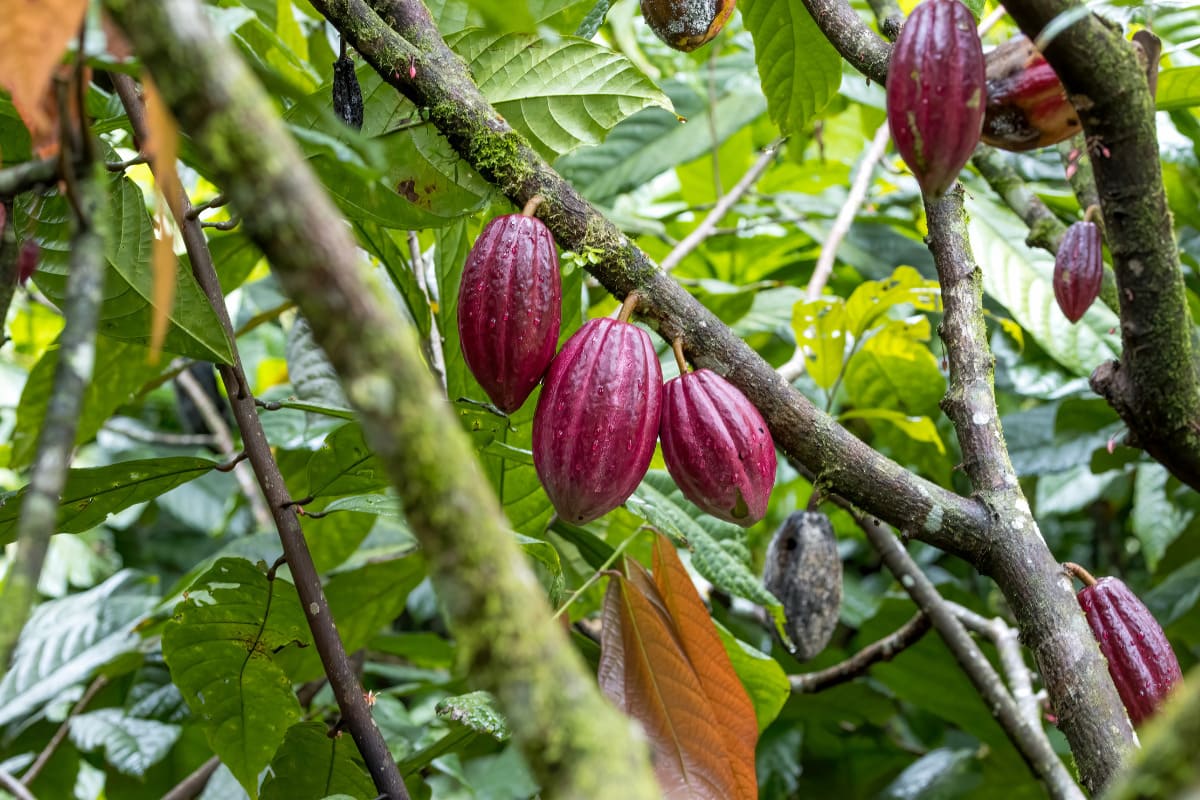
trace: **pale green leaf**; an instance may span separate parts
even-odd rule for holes
[[[1194,516],[1195,512],[1177,503],[1171,495],[1168,481],[1170,476],[1165,468],[1154,461],[1138,464],[1134,482],[1134,492],[1130,523],[1134,534],[1142,545],[1141,551],[1152,573],[1156,568],[1168,548],[1188,526]]]
[[[917,322],[895,321],[866,340],[850,360],[846,370],[845,387],[853,405],[862,408],[892,408],[913,416],[929,416],[937,413],[939,403],[945,391],[945,381],[937,360],[924,342],[931,335],[928,318],[921,317]]]
[[[936,426],[928,416],[909,416],[899,411],[877,408],[852,410],[839,415],[839,421],[854,419],[879,420],[886,422],[898,428],[913,440],[934,445],[940,453],[945,453],[945,447]]]
[[[70,720],[70,736],[73,743],[83,752],[104,751],[106,761],[118,771],[128,775],[140,776],[166,756],[180,735],[180,726],[174,725],[128,715],[120,708],[106,708],[76,716]]]
[[[842,372],[848,339],[846,308],[841,298],[821,298],[813,301],[797,303],[793,309],[792,326],[797,345],[805,349],[805,368],[816,384],[825,389],[831,388],[837,381]]]
[[[1164,111],[1174,111],[1200,105],[1200,65],[1163,69],[1158,76],[1156,99],[1157,109]]]
[[[913,267],[902,266],[897,268],[889,279],[878,281],[865,281],[857,286],[846,303],[846,314],[849,331],[854,337],[861,337],[882,316],[895,306],[912,305],[916,310],[935,311],[940,310],[940,287],[937,281],[924,279]]]

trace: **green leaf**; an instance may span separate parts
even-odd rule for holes
[[[743,22],[753,36],[759,75],[766,93],[770,116],[784,134],[794,134],[803,131],[814,116],[823,109],[840,88],[842,72],[841,58],[812,19],[801,0],[742,0],[741,9]]]
[[[889,279],[878,281],[865,281],[857,286],[846,303],[846,312],[848,328],[853,336],[860,337],[875,324],[878,319],[896,306],[911,305],[917,310],[940,311],[940,286],[937,281],[924,279],[916,269],[908,266],[901,266],[896,269]]]
[[[896,427],[914,441],[935,445],[939,453],[946,453],[944,444],[933,420],[926,416],[909,416],[899,411],[884,409],[872,408],[870,409],[855,409],[839,415],[839,420],[857,419],[878,420],[884,421]]]
[[[120,708],[105,708],[70,718],[70,736],[73,743],[83,752],[104,751],[106,761],[118,771],[128,775],[140,776],[166,756],[181,734],[179,726],[128,715]]]
[[[293,585],[280,578],[270,582],[262,570],[244,559],[221,558],[194,583],[162,635],[163,654],[175,682],[194,713],[204,725],[209,744],[251,797],[257,797],[258,774],[270,761],[289,727],[301,717],[301,710],[286,673],[276,663],[272,654],[278,649],[308,642],[309,631]]]
[[[328,736],[325,724],[317,720],[293,724],[287,731],[283,741],[270,763],[270,775],[264,783],[261,797],[265,800],[320,800],[331,795],[346,795],[357,798],[374,797],[377,791],[370,776],[359,762],[358,753],[352,738],[348,736]]]
[[[541,569],[551,605],[556,607],[560,605],[564,597],[565,589],[565,580],[562,566],[558,552],[549,542],[517,534],[517,540],[522,549]]]
[[[304,317],[298,315],[287,333],[286,354],[289,380],[294,389],[294,396],[301,402],[346,409],[350,406],[336,374],[324,351],[314,339],[310,325]]]
[[[357,423],[351,423],[340,427],[328,436],[321,448],[312,455],[307,466],[308,494],[315,497],[334,497],[368,492],[388,486],[389,480],[382,465],[365,443],[361,426]]]
[[[1142,546],[1142,553],[1150,571],[1154,572],[1167,549],[1187,527],[1195,515],[1194,511],[1178,504],[1170,492],[1169,473],[1159,463],[1149,462],[1138,465],[1134,482],[1134,495],[1130,518],[1131,527]]]
[[[174,488],[205,474],[217,466],[216,462],[201,458],[174,457],[123,462],[103,467],[70,470],[60,501],[58,533],[76,533],[88,530],[104,522],[108,516],[138,503],[149,501]],[[15,536],[16,525],[27,486],[20,490],[0,495],[0,543],[11,542]]]
[[[845,386],[852,403],[863,408],[890,408],[918,417],[937,414],[940,401],[945,391],[945,379],[941,373],[937,360],[924,343],[931,336],[928,318],[921,317],[917,322],[895,321],[868,339],[851,358],[846,369]]]
[[[737,674],[748,694],[754,707],[760,734],[776,718],[790,695],[791,689],[787,675],[775,659],[738,639],[723,626],[716,623],[717,632]]]
[[[978,762],[978,755],[974,749],[953,749],[944,747],[928,752],[907,768],[878,795],[879,800],[905,800],[916,797],[943,800],[970,796],[983,780]]]
[[[120,655],[138,650],[140,639],[132,630],[136,622],[152,610],[157,601],[156,583],[129,570],[123,570],[90,590],[37,606],[22,631],[9,669],[0,680],[0,725],[7,725],[26,716],[72,687],[89,679],[98,669]]]
[[[430,305],[414,271],[411,255],[402,252],[390,230],[368,223],[357,223],[356,228],[359,241],[384,267],[404,301],[406,309],[413,320],[420,336],[426,340],[430,335],[432,315]],[[406,235],[398,232],[395,236]]]
[[[1200,66],[1188,66],[1164,69],[1159,73],[1156,96],[1157,109],[1164,111],[1180,110],[1200,105]]]
[[[814,301],[796,303],[792,315],[792,327],[798,346],[806,347],[805,361],[806,371],[820,388],[829,389],[835,384],[842,373],[847,343],[847,320],[844,301],[839,298],[822,298]]]
[[[468,395],[474,385],[461,350],[457,321],[458,298],[462,272],[471,244],[471,231],[467,220],[461,220],[434,232],[434,265],[437,281],[439,301],[435,309],[438,328],[443,338],[443,351],[447,385],[447,394],[451,402]]]
[[[508,740],[510,733],[506,721],[496,708],[494,699],[491,694],[483,691],[477,691],[468,694],[448,697],[438,703],[436,709],[438,716],[458,723],[477,733],[485,734],[499,741]]]
[[[1101,303],[1095,303],[1074,326],[1062,315],[1054,298],[1051,281],[1053,261],[1047,254],[1032,249],[1023,244],[1027,231],[1011,213],[977,197],[966,200],[970,218],[968,228],[978,264],[982,265],[984,291],[1005,306],[1014,320],[1021,325],[1054,360],[1076,375],[1087,376],[1101,363],[1119,358],[1120,346],[1117,316]]]
[[[598,144],[616,124],[644,108],[655,106],[670,109],[670,99],[623,56],[612,50],[572,36],[551,40],[528,34],[499,34],[476,30],[449,37],[448,44],[469,63],[474,81],[496,110],[547,159],[568,153],[583,144]]]
[[[153,284],[151,258],[153,227],[141,190],[127,177],[116,175],[109,182],[109,234],[106,238],[107,269],[104,299],[100,314],[99,332],[113,338],[143,344],[148,343],[153,309],[150,302]],[[232,351],[210,303],[181,260],[176,267],[176,290],[174,303],[168,315],[168,331],[163,346],[166,351],[197,359],[223,363],[232,363]],[[39,267],[34,279],[40,289],[54,302],[61,305],[65,296],[71,233],[70,215],[64,199],[57,194],[45,197],[26,194],[20,200],[22,235],[34,239],[41,248]]]
[[[667,472],[659,470],[651,470],[625,505],[627,509],[678,543],[688,544],[692,549],[691,565],[707,580],[717,587],[766,607],[778,620],[782,620],[782,608],[777,599],[765,588],[757,575],[749,569],[749,550],[745,547],[745,530],[706,515],[685,499]]]
[[[107,337],[97,337],[94,374],[85,391],[75,439],[76,445],[89,441],[118,408],[132,401],[144,384],[163,370],[165,365],[150,365],[147,358],[150,351],[138,344],[123,342]],[[58,341],[40,357],[31,371],[22,391],[20,404],[17,409],[17,421],[12,436],[12,448],[8,469],[20,470],[32,463],[49,399],[52,393],[54,371],[58,362]]]

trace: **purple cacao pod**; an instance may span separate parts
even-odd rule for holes
[[[592,319],[569,339],[551,365],[534,414],[532,449],[536,471],[559,516],[568,523],[579,525],[594,520],[625,502],[643,478],[654,452],[662,401],[662,376],[658,358],[648,335],[636,326],[610,318]]]
[[[1133,724],[1139,725],[1155,713],[1173,687],[1182,680],[1181,670],[1175,655],[1161,627],[1143,603],[1117,578],[1105,577],[1080,590],[1077,597],[1108,664],[1108,669]]]
[[[726,521],[745,526],[751,525],[763,518],[775,479],[776,457],[772,438],[763,417],[740,391],[718,374],[705,368],[673,378],[666,384],[659,434],[668,471],[686,497],[707,513]]]
[[[888,121],[897,149],[916,177],[924,193],[933,200],[951,187],[979,141],[985,110],[985,61],[973,14],[958,0],[924,0],[910,15],[893,48],[886,87]]]
[[[1068,227],[1057,252],[1052,281],[1055,298],[1064,315],[1072,324],[1079,320],[1099,295],[1103,281],[1103,260],[1101,235],[1099,229],[1094,223],[1084,221],[1074,223]]]
[[[714,38],[724,26],[735,7],[736,0],[641,0],[641,9],[646,22],[659,39],[673,48],[686,52],[696,49]]]
[[[17,283],[23,287],[36,272],[40,255],[40,246],[32,239],[27,239],[22,242],[17,259]]]
[[[518,213],[494,218],[484,228],[468,256],[462,276],[458,308],[458,322],[462,352],[470,370],[494,404],[507,414],[516,411],[529,396],[553,359],[561,322],[561,281],[555,242],[549,229],[537,218]]]

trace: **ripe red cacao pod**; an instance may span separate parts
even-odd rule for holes
[[[1081,130],[1080,119],[1056,73],[1029,39],[1019,35],[990,51],[986,57],[986,110],[981,137],[985,143],[1011,151],[1024,151],[1051,145],[1065,140]]]
[[[686,52],[694,50],[713,39],[723,27],[734,9],[736,0],[641,0],[641,11],[651,30],[665,43],[673,48]]]
[[[676,377],[666,384],[659,434],[665,463],[672,477],[685,496],[708,514],[732,523],[749,526],[763,518],[775,478],[776,458],[772,437],[761,414],[739,390],[718,374],[705,368]]]
[[[1080,590],[1077,597],[1101,650],[1107,661],[1110,674],[1133,724],[1139,725],[1155,713],[1175,685],[1182,681],[1182,673],[1174,652],[1161,627],[1143,603],[1118,578],[1104,577]],[[1083,574],[1085,582],[1092,577],[1080,569]]]
[[[469,253],[462,276],[458,308],[458,322],[462,352],[470,370],[495,405],[505,413],[513,413],[525,402],[553,359],[561,321],[561,280],[553,235],[539,219],[523,214],[511,214],[492,219],[485,227]]]
[[[1099,295],[1103,281],[1103,260],[1101,235],[1099,229],[1094,223],[1083,221],[1074,223],[1068,227],[1060,244],[1056,257],[1052,281],[1056,300],[1064,315],[1072,324],[1079,320]]]
[[[959,0],[924,0],[910,15],[893,48],[886,86],[888,121],[897,149],[915,175],[923,192],[932,199],[939,197],[952,185],[978,143],[985,110],[985,62],[973,15]]]
[[[649,336],[637,326],[611,318],[591,319],[569,339],[551,365],[534,415],[532,449],[536,471],[559,516],[568,523],[579,525],[592,521],[622,504],[632,494],[644,476],[654,452],[662,401],[662,377],[659,362]]]

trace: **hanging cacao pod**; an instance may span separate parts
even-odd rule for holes
[[[1094,223],[1082,221],[1074,223],[1068,227],[1060,244],[1056,257],[1052,281],[1055,298],[1065,317],[1073,324],[1079,320],[1099,295],[1103,281],[1103,260],[1101,234],[1099,228]]]
[[[654,452],[662,400],[662,376],[658,359],[648,334],[634,325],[610,318],[592,319],[569,339],[551,365],[534,415],[532,451],[537,473],[558,514],[565,521],[577,526],[593,520],[622,504],[632,494],[644,476]]]
[[[887,111],[889,124],[897,149],[916,177],[924,194],[935,200],[951,187],[978,143],[985,110],[985,66],[982,48],[971,12],[958,0],[923,0],[910,15],[893,48],[887,81]]]
[[[673,48],[686,52],[694,50],[710,41],[720,32],[734,9],[736,0],[641,0],[642,13],[649,26],[659,39]]]
[[[665,384],[659,435],[667,468],[684,495],[709,515],[743,526],[749,526],[764,518],[775,478],[776,458],[772,437],[761,414],[739,390],[718,374],[706,369],[684,373]]]
[[[332,99],[335,113],[348,125],[357,130],[362,128],[364,116],[364,103],[353,60],[346,55],[342,55],[333,64],[334,74],[332,88]]]
[[[1108,669],[1132,723],[1137,726],[1154,714],[1170,692],[1182,679],[1182,673],[1174,652],[1161,627],[1147,608],[1121,580],[1112,577],[1094,578],[1078,565],[1066,564],[1066,568],[1087,584],[1076,595],[1108,665]]]
[[[818,512],[798,511],[792,513],[776,531],[768,548],[763,578],[765,587],[781,601],[786,621],[785,629],[791,640],[793,654],[801,661],[811,660],[826,647],[838,623],[842,593],[842,565],[832,524],[826,515]]]
[[[36,272],[40,255],[40,246],[32,239],[25,239],[21,244],[17,259],[17,283],[23,287]]]
[[[462,352],[470,370],[494,404],[503,412],[513,414],[527,399],[553,359],[561,322],[561,280],[553,235],[539,219],[523,212],[494,218],[486,225],[469,253],[461,279],[458,309],[458,322]]]
[[[1018,36],[991,50],[986,57],[986,110],[981,137],[986,144],[1012,151],[1025,151],[1055,144],[1070,137],[1082,129],[1079,117],[1056,73],[1029,39],[1024,36]]]

